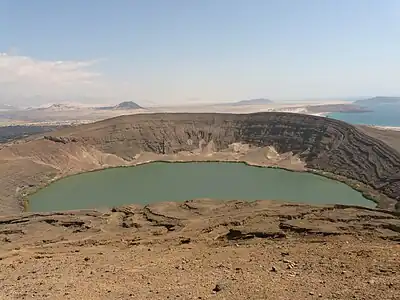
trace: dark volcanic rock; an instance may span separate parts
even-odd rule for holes
[[[124,101],[126,102],[122,102],[115,107],[115,109],[141,109],[142,107],[136,103],[132,101]]]
[[[95,108],[98,110],[127,110],[138,109],[142,109],[143,107],[132,101],[124,101],[126,102],[122,102],[117,105],[113,106],[108,106]]]

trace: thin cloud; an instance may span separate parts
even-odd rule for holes
[[[53,83],[78,82],[83,80],[90,81],[95,79],[101,75],[101,74],[95,72],[88,69],[89,67],[93,66],[95,62],[90,61],[86,62],[78,61],[42,61],[23,56],[14,56],[3,53],[0,56],[0,83],[5,82],[27,81],[34,82],[49,82],[50,79]]]
[[[14,104],[38,104],[36,103],[28,103],[30,98],[34,98],[38,101],[45,102],[49,100],[66,100],[89,97],[95,98],[98,97],[103,98],[112,95],[118,88],[110,82],[100,73],[93,70],[93,67],[100,61],[48,61],[35,59],[31,57],[0,53],[0,102],[16,102]]]

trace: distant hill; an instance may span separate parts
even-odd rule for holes
[[[259,98],[257,99],[244,100],[233,103],[233,105],[239,105],[237,106],[246,105],[257,105],[270,104],[274,102],[268,99],[263,98]]]
[[[124,101],[126,102],[122,102],[117,105],[113,106],[99,107],[95,109],[104,110],[128,110],[139,109],[143,109],[143,107],[132,101]]]
[[[48,112],[51,111],[55,112],[68,111],[72,111],[80,109],[80,107],[66,104],[52,104],[52,105],[45,107],[33,108],[33,110],[44,111]]]
[[[400,106],[400,97],[388,97],[378,96],[372,98],[354,101],[353,103],[355,104],[367,106],[373,105],[390,104],[399,104]]]
[[[127,102],[122,102],[115,107],[115,109],[139,109],[144,108],[140,106],[136,103],[132,101],[125,101]]]

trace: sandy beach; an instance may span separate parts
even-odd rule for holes
[[[390,126],[385,126],[371,125],[367,125],[365,126],[371,127],[376,129],[385,130],[396,131],[400,131],[400,127]]]

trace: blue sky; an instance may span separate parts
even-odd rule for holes
[[[0,0],[0,70],[0,102],[45,102],[66,100],[80,102],[117,102],[121,100],[164,104],[171,103],[218,102],[264,97],[277,100],[385,95],[400,95],[400,1],[396,0],[213,0],[122,0],[110,1]]]

